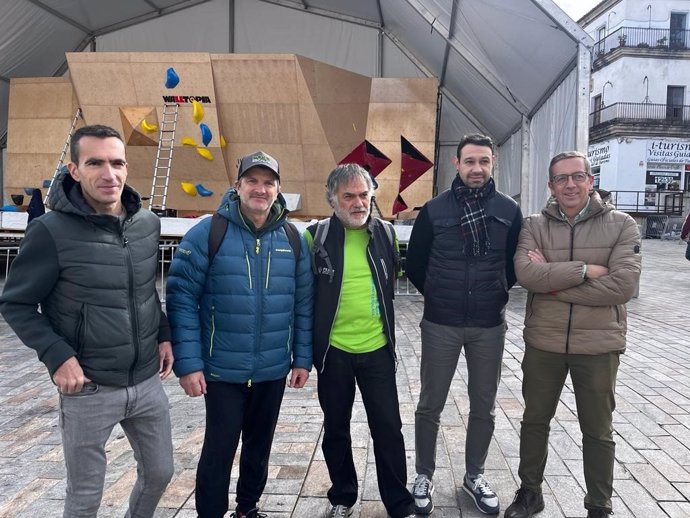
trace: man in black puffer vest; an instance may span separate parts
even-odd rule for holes
[[[126,184],[127,168],[124,143],[116,130],[101,125],[80,127],[71,139],[71,163],[53,179],[49,200],[52,211],[30,222],[0,299],[0,312],[18,336],[46,366],[59,392],[60,424],[67,475],[64,517],[96,517],[101,500],[106,469],[105,445],[115,425],[119,423],[130,441],[137,460],[137,480],[130,496],[127,517],[150,518],[174,472],[168,400],[160,381],[171,373],[173,361],[169,327],[156,290],[156,278],[160,219],[142,207],[139,195]]]
[[[424,297],[424,312],[421,328],[422,345],[420,398],[415,416],[417,475],[413,490],[417,514],[431,514],[437,436],[440,418],[463,346],[467,363],[470,409],[466,440],[466,474],[462,485],[482,513],[497,514],[500,508],[497,496],[483,476],[488,449],[494,431],[495,399],[499,383],[506,327],[504,314],[509,290],[516,280],[513,265],[513,259],[522,222],[521,212],[514,200],[496,190],[492,174],[495,163],[494,144],[489,137],[475,134],[463,137],[458,146],[454,164],[458,172],[450,188],[424,205],[414,225],[408,246],[406,270],[409,279]]]

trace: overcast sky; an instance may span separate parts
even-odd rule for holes
[[[567,13],[570,17],[576,21],[598,4],[600,0],[553,0],[557,5]]]

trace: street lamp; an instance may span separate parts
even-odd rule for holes
[[[651,23],[652,9],[652,5],[650,4],[648,4],[647,9],[649,12],[648,24],[648,28],[651,28]]]
[[[613,87],[613,85],[610,81],[606,81],[603,86],[602,88],[601,103],[601,108],[602,110],[605,106],[605,88],[608,84],[609,85],[612,87]]]

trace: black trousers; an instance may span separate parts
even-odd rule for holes
[[[229,505],[228,496],[232,465],[241,434],[242,442],[239,473],[236,491],[237,510],[245,512],[255,507],[264,490],[268,475],[268,464],[272,442],[287,381],[281,378],[275,381],[256,383],[251,385],[220,382],[207,382],[206,407],[206,426],[204,442],[196,476],[196,508],[199,518],[222,518],[228,510]]]
[[[324,414],[324,436],[322,446],[332,485],[328,492],[328,498],[332,505],[353,506],[357,500],[358,492],[357,475],[353,458],[350,425],[355,394],[355,382],[360,389],[373,442],[378,484],[381,499],[389,515],[393,518],[404,517],[414,513],[414,501],[406,486],[407,475],[405,450],[395,376],[395,363],[389,347],[385,346],[371,353],[351,354],[332,347],[328,350],[324,371],[318,375],[318,391],[319,401]]]

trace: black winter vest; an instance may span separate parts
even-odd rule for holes
[[[508,291],[514,282],[512,260],[517,238],[517,232],[510,233],[515,221],[522,218],[516,202],[497,190],[483,201],[490,244],[489,254],[480,256],[469,256],[464,252],[465,244],[460,223],[464,208],[456,197],[452,188],[428,202],[423,209],[427,211],[429,227],[423,231],[432,234],[430,248],[426,251],[414,250],[412,241],[408,253],[408,261],[411,254],[428,253],[427,266],[423,279],[424,307],[424,319],[438,324],[460,327],[495,327],[504,322],[504,309],[508,299]],[[508,268],[511,272],[509,280],[507,273]]]

